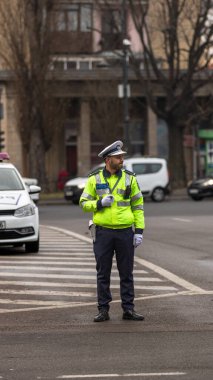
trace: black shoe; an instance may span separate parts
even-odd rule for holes
[[[98,314],[95,316],[94,321],[95,322],[102,322],[110,319],[109,314],[107,310],[100,310]]]
[[[123,315],[123,319],[126,320],[131,320],[140,321],[144,320],[144,316],[135,312],[134,310],[124,310]]]

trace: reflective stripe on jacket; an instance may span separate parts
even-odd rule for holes
[[[144,229],[145,225],[144,218],[143,201],[143,197],[139,187],[135,176],[128,173],[124,170],[122,170],[120,179],[112,193],[114,197],[114,201],[110,207],[104,207],[100,209],[97,208],[97,202],[105,196],[111,194],[111,190],[118,180],[118,175],[114,174],[107,178],[107,182],[104,177],[102,169],[97,173],[95,173],[88,178],[86,185],[80,199],[80,204],[85,212],[93,212],[93,222],[97,225],[109,228],[124,228],[133,226],[138,229]],[[125,200],[125,193],[127,185],[131,187],[129,197]]]

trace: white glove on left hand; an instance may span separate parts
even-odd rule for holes
[[[133,244],[135,248],[141,244],[143,240],[143,234],[134,234],[133,240]]]
[[[114,197],[112,195],[108,195],[102,199],[101,202],[102,206],[105,207],[111,207],[111,206],[114,201]]]

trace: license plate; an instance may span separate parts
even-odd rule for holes
[[[6,228],[6,222],[4,221],[0,221],[0,230],[2,230]]]
[[[196,194],[200,191],[197,189],[190,189],[189,192],[191,194]]]
[[[67,191],[66,194],[68,196],[72,196],[73,195],[73,191]]]

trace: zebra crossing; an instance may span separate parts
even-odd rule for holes
[[[95,263],[92,245],[90,239],[69,231],[54,227],[48,226],[41,226],[41,235],[40,252],[37,254],[25,254],[20,248],[15,251],[5,252],[3,248],[0,249],[0,313],[22,312],[36,310],[62,308],[81,307],[96,304],[96,278]],[[174,294],[188,290],[193,290],[189,287],[193,284],[185,283],[183,287],[181,282],[177,280],[173,282],[165,272],[163,276],[151,263],[136,257],[135,262],[134,274],[136,298],[142,298],[163,296],[169,294]],[[113,297],[113,302],[120,302],[120,293],[119,278],[115,263],[113,263],[113,267],[111,279],[111,289]]]

